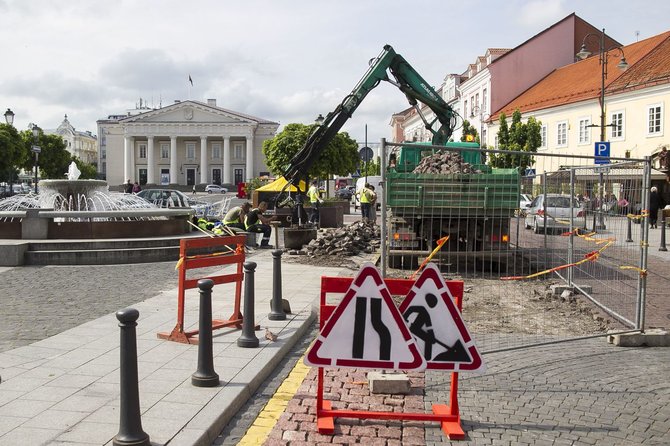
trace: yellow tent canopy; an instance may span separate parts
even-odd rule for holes
[[[256,189],[255,191],[262,192],[281,192],[287,183],[287,181],[284,177],[280,177],[272,182],[261,187]],[[292,185],[285,190],[295,192],[298,190]],[[300,181],[300,186],[301,190],[305,190],[305,181]]]

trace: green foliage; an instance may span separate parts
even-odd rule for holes
[[[367,163],[360,161],[360,165],[359,170],[362,176],[373,176],[381,174],[381,160],[377,156],[375,160],[371,160]]]
[[[502,154],[495,153],[489,155],[489,163],[492,167],[503,168],[513,168],[518,167],[521,173],[525,172],[526,168],[533,165],[536,160],[528,153],[536,153],[541,143],[541,122],[536,120],[534,117],[529,117],[526,123],[521,123],[521,114],[518,109],[513,113],[511,125],[508,127],[506,116],[503,112],[499,118],[500,124],[498,132],[498,149],[503,150],[524,153],[519,155],[506,153]]]
[[[18,131],[12,126],[5,124],[0,124],[0,181],[5,181],[9,183],[15,182],[18,177],[18,169],[23,163],[28,153],[28,148]]]
[[[310,178],[325,178],[332,174],[339,175],[347,175],[356,170],[359,159],[357,144],[345,131],[337,134],[321,153],[307,173]],[[281,175],[290,163],[292,159],[304,145],[312,131],[316,128],[316,124],[308,125],[293,123],[288,125],[277,136],[264,142],[262,151],[266,158],[266,164],[274,175]]]
[[[66,146],[61,136],[57,135],[46,135],[41,131],[37,143],[41,150],[38,161],[38,166],[40,173],[40,178],[45,179],[65,179],[69,165],[72,159],[71,154],[66,150]],[[31,152],[21,165],[25,170],[30,171],[34,170],[35,160],[35,155]],[[20,134],[28,148],[34,144],[32,130],[26,130]]]
[[[468,120],[464,120],[463,125],[461,140],[461,142],[469,142],[473,141],[479,143],[479,135],[477,129],[470,124]],[[472,139],[468,139],[468,135],[472,137]]]

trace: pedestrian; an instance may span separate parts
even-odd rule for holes
[[[657,223],[658,213],[661,206],[661,202],[660,197],[658,193],[657,187],[653,186],[650,190],[649,203],[649,222],[650,228],[657,228]]]
[[[324,202],[320,197],[317,181],[313,181],[309,189],[308,190],[307,195],[310,201],[312,211],[310,217],[309,222],[313,224],[318,225],[320,218],[320,205]]]
[[[133,191],[133,184],[132,184],[130,179],[127,179],[127,183],[126,181],[124,192],[128,194],[131,194]]]
[[[137,181],[133,184],[131,192],[136,194],[142,190],[138,182]]]
[[[270,237],[272,229],[269,225],[270,221],[275,220],[275,216],[270,218],[263,215],[267,208],[267,202],[263,201],[259,203],[258,207],[253,209],[246,215],[245,222],[245,227],[248,232],[257,233],[262,233],[263,235],[260,248],[265,249],[273,248],[273,246],[269,244]]]
[[[357,192],[360,201],[362,218],[363,222],[369,221],[371,213],[370,212],[370,183],[365,183],[363,187],[360,188]]]
[[[228,227],[236,228],[244,231],[246,228],[244,223],[245,219],[251,208],[251,203],[246,202],[241,205],[231,208],[225,215],[223,220],[223,224]]]
[[[192,188],[192,195],[196,195],[196,185],[194,184]]]

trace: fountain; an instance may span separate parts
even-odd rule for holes
[[[195,212],[190,208],[168,209],[160,208],[133,194],[109,192],[107,182],[100,180],[81,180],[79,171],[73,161],[68,170],[68,179],[41,180],[38,194],[31,192],[24,195],[16,195],[0,200],[0,239],[27,240],[51,240],[76,239],[85,241],[107,239],[141,239],[160,237],[180,237],[190,232],[192,227],[187,223]],[[18,246],[16,242],[8,243],[2,246],[0,241],[0,265],[7,265],[7,260],[3,260],[2,248]],[[23,264],[20,260],[15,260],[10,264]]]

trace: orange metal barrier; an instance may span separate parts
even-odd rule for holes
[[[457,395],[458,387],[458,372],[451,372],[450,397],[449,405],[441,404],[433,404],[431,413],[389,412],[333,409],[330,401],[324,400],[324,367],[318,367],[317,386],[317,429],[320,434],[333,434],[335,430],[334,419],[338,417],[345,418],[399,420],[428,421],[440,422],[443,431],[450,440],[460,440],[466,438],[461,426]],[[335,309],[337,305],[328,305],[326,299],[328,293],[346,293],[353,281],[352,277],[331,277],[323,276],[321,282],[320,308],[319,320],[321,329]],[[392,295],[399,295],[406,296],[416,281],[409,279],[383,279]],[[454,299],[457,307],[460,312],[462,308],[463,286],[463,281],[445,281]]]
[[[243,317],[240,310],[240,304],[243,275],[243,264],[245,260],[245,249],[246,235],[224,237],[208,237],[180,240],[179,279],[177,323],[171,333],[163,332],[156,334],[159,338],[183,343],[198,344],[198,330],[184,331],[184,318],[185,290],[196,288],[199,278],[186,279],[186,271],[199,268],[235,264],[237,268],[235,273],[206,277],[216,284],[235,283],[234,310],[228,320],[212,320],[212,329],[234,326],[238,328],[242,327]],[[207,254],[200,254],[188,255],[196,249],[218,250]]]

